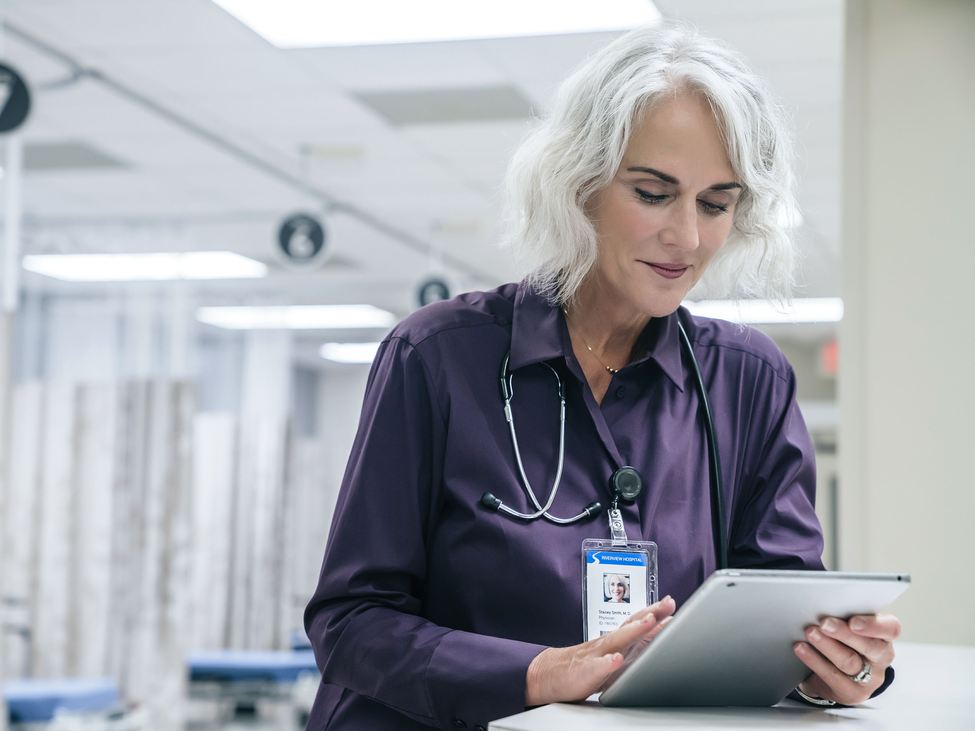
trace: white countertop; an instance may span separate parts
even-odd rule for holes
[[[879,697],[855,708],[841,709],[817,709],[789,701],[770,708],[608,708],[592,702],[580,704],[553,704],[492,722],[489,731],[625,731],[650,727],[656,730],[697,728],[708,729],[779,729],[844,724],[859,731],[879,729],[937,731],[958,729],[975,730],[975,647],[965,647],[896,643],[896,678],[891,687]]]

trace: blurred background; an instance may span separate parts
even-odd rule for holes
[[[897,605],[907,640],[975,645],[970,619],[975,593],[966,557],[975,486],[968,464],[975,393],[966,365],[974,349],[970,272],[975,261],[968,174],[975,166],[975,4],[961,0],[592,0],[392,3],[375,0],[1,0],[0,5],[0,211],[4,219],[0,345],[0,591],[3,625],[0,668],[12,720],[50,724],[170,729],[244,724],[296,728],[317,683],[301,629],[301,614],[315,584],[375,345],[395,323],[424,303],[520,278],[508,254],[498,246],[499,189],[508,158],[568,71],[628,27],[666,17],[685,19],[736,47],[769,82],[793,118],[798,138],[799,217],[789,222],[804,254],[797,303],[787,314],[758,301],[730,310],[717,292],[689,307],[758,326],[774,338],[798,372],[800,405],[816,444],[826,565],[831,569],[910,571],[916,585]],[[17,705],[37,682],[72,678],[47,686],[48,706]],[[59,704],[89,715],[53,714]]]

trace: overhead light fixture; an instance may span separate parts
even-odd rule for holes
[[[330,342],[322,345],[319,352],[322,358],[335,362],[350,364],[368,364],[373,362],[381,342],[347,343]]]
[[[281,48],[297,48],[407,43],[563,34],[622,30],[660,20],[661,14],[650,0],[534,0],[493,0],[489,3],[452,0],[323,0],[213,0],[217,4],[271,43]]]
[[[395,324],[396,318],[392,313],[370,305],[351,305],[273,306],[246,306],[202,307],[197,310],[197,321],[224,328],[241,330],[256,329],[288,329],[293,330],[316,329],[388,328]]]
[[[268,267],[260,262],[229,251],[206,251],[202,252],[52,255],[28,255],[23,257],[23,267],[27,270],[64,281],[81,282],[190,280],[260,278],[267,275]]]
[[[686,301],[682,304],[694,315],[748,324],[828,323],[841,321],[844,313],[842,298],[798,298],[788,305],[782,303],[765,300],[718,300]]]

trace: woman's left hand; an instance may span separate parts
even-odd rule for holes
[[[893,641],[901,634],[900,620],[889,614],[853,616],[847,621],[835,618],[825,618],[819,625],[806,628],[807,642],[797,642],[794,646],[795,655],[815,673],[799,686],[803,693],[846,705],[855,705],[866,701],[884,682],[886,669],[894,659]],[[862,671],[865,661],[871,665],[871,680],[858,684],[852,678]]]

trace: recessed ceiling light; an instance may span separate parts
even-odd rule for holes
[[[330,342],[321,346],[320,351],[321,357],[334,362],[356,364],[364,364],[373,363],[381,342],[347,343]]]
[[[299,0],[213,0],[217,4],[274,45],[283,48],[365,45],[530,36],[623,30],[659,20],[661,15],[650,0],[492,0],[488,2],[463,2],[458,0]]]
[[[726,320],[745,324],[818,323],[841,322],[844,312],[842,298],[803,298],[794,300],[790,305],[764,300],[720,300],[684,301],[684,306],[694,315]]]
[[[229,329],[336,329],[359,328],[390,328],[397,320],[392,313],[373,306],[359,305],[272,306],[248,306],[202,307],[197,310],[197,321]]]
[[[66,281],[81,282],[192,280],[211,279],[260,278],[267,275],[268,267],[262,263],[235,253],[226,251],[211,251],[205,252],[53,255],[28,255],[23,257],[23,266],[26,270]]]

